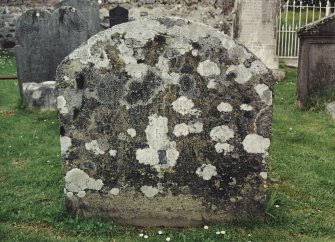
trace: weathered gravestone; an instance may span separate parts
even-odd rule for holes
[[[19,45],[15,48],[15,52],[17,63],[17,70],[20,87],[21,98],[26,102],[29,107],[35,107],[43,109],[55,109],[56,102],[54,93],[55,85],[54,79],[57,67],[62,60],[82,43],[86,41],[88,37],[88,25],[86,20],[80,12],[74,8],[66,6],[57,9],[51,15],[48,11],[41,9],[32,9],[27,11],[18,19],[16,27],[16,32]]]
[[[119,25],[98,34],[68,56],[59,67],[57,74],[58,107],[59,111],[61,152],[64,161],[66,205],[69,210],[87,216],[98,216],[112,219],[117,222],[143,226],[184,226],[201,224],[205,221],[223,222],[235,219],[245,219],[250,216],[260,220],[264,216],[268,150],[270,144],[272,116],[272,91],[274,80],[266,66],[244,47],[222,33],[205,25],[177,18],[160,18],[131,22]]]
[[[88,24],[83,14],[79,11],[73,7],[68,6],[64,6],[57,9],[53,12],[51,17],[52,21],[52,25],[51,29],[54,31],[51,35],[55,38],[52,42],[53,55],[52,58],[54,62],[53,68],[53,73],[56,73],[56,69],[63,59],[84,42],[89,38],[88,28]]]
[[[58,7],[67,6],[71,6],[78,10],[82,13],[86,20],[88,24],[88,31],[89,37],[92,36],[100,31],[100,24],[99,9],[99,5],[97,2],[89,0],[65,0],[56,5]]]
[[[297,106],[301,107],[307,104],[313,94],[327,90],[335,90],[335,59],[334,55],[335,51],[335,14],[306,26],[298,30],[298,35],[300,39],[299,67],[297,89]]]
[[[109,11],[110,28],[111,27],[112,27],[119,24],[124,23],[129,21],[129,16],[128,18],[129,13],[127,9],[117,6]]]
[[[276,18],[280,1],[278,0],[236,0],[237,22],[235,33],[235,37],[239,39],[245,46],[255,53],[255,55],[261,59],[267,67],[273,70],[279,69],[279,63],[276,54]]]
[[[17,21],[16,28],[16,34],[19,44],[15,50],[17,66],[17,72],[21,88],[23,83],[30,82],[34,82],[39,83],[43,81],[52,80],[54,75],[51,71],[52,67],[52,60],[50,57],[51,42],[50,33],[50,12],[42,9],[31,9],[22,14]]]
[[[52,39],[50,25],[51,25],[50,12],[42,9],[36,8],[27,11],[18,18],[16,26],[16,36],[19,44],[15,48],[15,52],[17,67],[17,71],[19,82],[21,97],[27,103],[29,107],[40,107],[43,109],[52,109],[55,105],[56,101],[54,92],[55,86],[54,78],[55,72],[53,72],[53,60],[50,56],[52,53],[52,47],[51,43]],[[38,86],[37,82],[40,83],[48,81],[45,85]]]

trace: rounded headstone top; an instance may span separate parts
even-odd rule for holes
[[[66,171],[69,173],[75,169],[81,169],[93,179],[100,179],[103,184],[100,192],[108,193],[111,189],[118,189],[118,195],[136,193],[148,198],[170,194],[177,196],[182,194],[207,200],[200,203],[214,206],[224,209],[224,201],[236,201],[238,197],[243,197],[247,208],[250,201],[257,203],[264,200],[265,195],[260,187],[263,183],[266,171],[266,160],[270,143],[272,116],[272,92],[274,81],[271,72],[264,64],[242,45],[228,36],[208,26],[183,19],[168,17],[123,23],[94,36],[64,59],[57,71],[58,106],[61,125],[61,145],[63,158],[66,162]],[[93,163],[94,170],[84,167],[88,160]]]
[[[41,8],[35,8],[25,11],[18,19],[16,25],[16,39],[17,37],[19,43],[22,43],[27,36],[31,34],[39,34],[39,32],[41,28],[45,28],[48,24],[51,14],[49,11]]]

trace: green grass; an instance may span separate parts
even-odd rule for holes
[[[18,108],[19,100],[18,87],[15,80],[0,81],[0,191],[0,241],[136,241],[164,241],[167,236],[171,237],[171,241],[284,241],[308,241],[312,242],[335,241],[335,139],[335,123],[325,111],[301,111],[294,108],[296,71],[289,68],[286,80],[276,84],[272,142],[271,146],[269,166],[269,186],[266,218],[264,224],[251,222],[210,225],[208,231],[201,228],[177,229],[163,229],[164,235],[158,235],[158,229],[141,229],[116,225],[111,222],[103,222],[97,219],[87,219],[67,215],[64,210],[63,201],[63,178],[61,162],[59,156],[58,125],[56,112],[40,113]],[[214,234],[219,230],[226,230],[226,236]],[[140,232],[150,236],[147,240],[139,237]]]

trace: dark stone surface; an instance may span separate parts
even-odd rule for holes
[[[110,27],[112,27],[119,24],[124,23],[129,21],[129,11],[127,9],[120,7],[116,7],[112,9],[109,12]]]
[[[335,50],[335,14],[299,29],[298,34],[300,41],[300,46],[297,91],[297,107],[303,107],[308,103],[312,95],[318,92],[322,92],[328,89],[335,89],[335,59],[333,54]]]
[[[100,31],[101,27],[100,26],[99,9],[99,5],[96,1],[86,0],[65,0],[54,6],[57,8],[63,6],[71,6],[78,10],[82,13],[88,24],[88,33],[89,37],[92,36]]]
[[[220,222],[250,218],[262,220],[264,216],[268,150],[270,144],[272,116],[272,91],[274,80],[269,70],[251,53],[244,47],[220,32],[204,25],[177,18],[163,18],[132,22],[116,26],[99,34],[69,55],[62,63],[57,71],[58,106],[59,112],[62,155],[66,174],[65,179],[66,205],[69,211],[89,216],[98,216],[112,219],[117,222],[143,226],[182,226],[197,225],[207,222]]]

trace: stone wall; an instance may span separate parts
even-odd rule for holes
[[[151,17],[172,16],[177,16],[206,24],[222,31],[231,36],[231,28],[233,17],[234,0],[107,0],[103,0],[100,6],[100,16],[103,26],[109,27],[109,10],[119,5],[120,6],[129,9],[129,20],[131,21],[143,19]],[[52,11],[54,5],[60,2],[57,0],[0,0],[0,48],[11,48],[16,44],[15,29],[16,19],[25,11],[34,7],[44,7]]]

